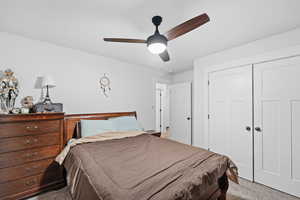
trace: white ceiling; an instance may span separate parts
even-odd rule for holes
[[[289,30],[300,26],[300,0],[294,0],[176,0],[69,0],[0,0],[0,31],[5,31],[56,44],[114,58],[125,61],[173,71],[181,71],[192,67],[193,59],[271,35]],[[180,23],[205,12],[210,16],[211,20],[208,24],[175,40],[170,42],[168,47],[171,58],[171,62],[163,63],[158,56],[151,54],[143,44],[137,44],[105,43],[101,38],[106,37],[123,37],[144,39],[155,31],[151,21],[152,15],[160,15],[164,18],[160,29],[162,33]]]

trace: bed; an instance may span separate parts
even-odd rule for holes
[[[228,187],[228,177],[237,182],[237,169],[228,157],[224,156],[202,149],[183,144],[167,139],[154,136],[150,134],[134,131],[136,132],[124,132],[124,137],[109,139],[93,138],[89,140],[85,138],[75,140],[77,144],[69,148],[62,161],[61,162],[66,170],[68,187],[71,195],[74,200],[84,199],[107,200],[116,200],[120,199],[125,200],[200,200],[225,200]],[[83,119],[98,119],[105,120],[112,117],[127,116],[136,116],[136,112],[128,112],[124,113],[111,113],[67,115],[65,118],[65,142],[77,136],[79,131],[78,126],[78,122]]]

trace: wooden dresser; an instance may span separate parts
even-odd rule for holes
[[[64,113],[52,113],[50,114],[34,114],[0,115],[0,199],[20,199],[31,196],[40,192],[51,189],[58,188],[64,185],[63,172],[62,168],[57,165],[54,161],[55,156],[60,152],[63,147],[63,125]]]

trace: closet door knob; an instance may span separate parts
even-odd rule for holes
[[[249,131],[251,131],[251,127],[250,126],[246,126],[246,130]]]
[[[260,127],[255,127],[255,131],[260,132],[262,131]]]

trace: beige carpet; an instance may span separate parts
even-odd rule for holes
[[[297,198],[289,195],[267,187],[262,185],[250,182],[243,179],[240,179],[240,184],[238,185],[234,183],[230,182],[230,186],[229,188],[227,200],[300,200],[300,198]],[[67,190],[67,188],[63,188],[63,189],[46,193],[37,197],[30,198],[30,200],[71,200],[71,198]]]
[[[250,182],[244,179],[240,179],[240,184],[238,185],[230,181],[230,185],[228,193],[228,199],[233,200],[300,200],[300,198],[295,197],[279,191],[270,188],[260,184]]]

